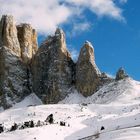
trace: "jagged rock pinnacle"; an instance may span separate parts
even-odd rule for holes
[[[96,65],[95,61],[94,48],[91,42],[87,41],[83,44],[85,45],[81,48],[80,54],[79,58],[80,57],[79,61],[87,61],[87,63],[91,63],[93,66],[97,74],[100,75],[101,73],[97,66]]]
[[[86,40],[85,43],[85,45],[89,46],[94,49],[92,43],[90,41]]]
[[[65,35],[64,31],[60,28],[57,28],[55,32],[55,37],[57,41],[57,43],[56,44],[58,48],[60,48],[63,53],[64,53],[68,52],[66,46]],[[70,54],[69,53],[69,55],[70,55]]]
[[[57,35],[61,35],[65,33],[64,32],[61,28],[58,27],[55,32],[56,37]]]
[[[1,47],[0,54],[0,82],[0,106],[2,106],[5,108],[11,107],[13,103],[20,101],[27,95],[31,92],[29,84],[29,73],[28,66],[24,64],[22,59],[21,58],[21,50],[20,45],[17,34],[17,29],[14,20],[12,16],[9,16],[5,15],[7,16],[2,16],[2,18],[0,24],[0,49]]]
[[[81,49],[77,64],[76,69],[76,84],[77,90],[85,96],[88,96],[92,94],[97,90],[99,83],[99,78],[100,72],[97,67],[95,63],[94,53],[93,46],[92,47],[91,43],[86,41],[84,45]]]
[[[21,54],[20,46],[19,43],[17,35],[17,30],[14,20],[13,16],[3,15],[0,22],[0,38],[1,46],[7,46],[5,47],[14,53],[18,56],[22,55]]]
[[[45,103],[56,103],[65,98],[69,92],[74,86],[82,95],[87,96],[91,95],[98,90],[99,86],[110,80],[104,73],[102,75],[95,63],[94,49],[92,45],[89,41],[86,41],[81,49],[80,54],[76,65],[73,61],[69,52],[66,47],[65,34],[61,28],[57,28],[54,35],[49,37],[43,42],[39,48],[37,46],[37,34],[35,30],[28,24],[23,24],[16,26],[14,20],[12,16],[2,16],[0,23],[0,86],[0,106],[4,106],[6,108],[10,107],[14,103],[20,101],[27,95],[33,92]],[[120,69],[116,76],[116,80],[122,79],[126,76],[124,70]]]
[[[36,52],[38,47],[37,40],[37,36],[36,31],[32,28],[30,24],[22,24],[17,26],[18,33],[18,37],[21,49],[21,56],[24,62],[27,63],[32,57]]]
[[[73,78],[74,77],[73,74],[74,64],[68,51],[66,47],[65,38],[64,32],[60,29],[58,28],[56,31],[54,36],[49,36],[47,40],[40,46],[32,62],[32,66],[33,84],[33,88],[35,93],[46,103],[56,103],[65,97],[67,94],[68,89],[72,86]]]
[[[123,68],[124,67],[120,67],[116,74],[116,78],[114,79],[119,80],[121,80],[127,77],[128,77],[128,76]]]

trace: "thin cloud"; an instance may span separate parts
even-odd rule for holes
[[[82,33],[83,32],[88,31],[90,29],[91,25],[89,22],[84,22],[82,23],[75,23],[73,24],[73,28],[70,34],[72,36],[76,36]]]
[[[83,15],[88,16],[84,14],[84,9],[89,9],[92,13],[97,15],[98,16],[105,16],[113,18],[119,20],[123,20],[124,18],[122,14],[122,9],[117,6],[114,2],[114,0],[39,0],[0,0],[0,15],[7,14],[13,15],[18,23],[25,22],[25,23],[29,23],[41,33],[45,34],[49,34],[53,32],[56,28],[57,27],[63,24],[70,23],[71,23],[71,19],[76,19]],[[83,26],[83,29],[88,27],[85,27],[89,25],[83,24],[80,25]]]
[[[90,23],[86,22],[82,23],[78,23],[74,24],[74,28],[73,26],[74,31],[78,31],[80,29],[82,31],[88,30],[90,27]]]
[[[24,22],[32,24],[34,28],[36,28],[39,32],[46,33],[50,33],[54,31],[58,25],[65,23],[72,14],[73,16],[72,12],[69,7],[66,6],[62,4],[60,4],[58,0],[39,0],[41,1],[35,0],[8,0],[10,1],[4,0],[0,0],[0,14],[8,14],[13,15],[16,19],[18,23],[23,22]]]
[[[89,9],[95,14],[99,16],[108,16],[118,20],[124,20],[124,18],[122,14],[122,9],[117,6],[114,2],[114,0],[67,0],[67,2],[71,3],[76,6],[84,7]]]
[[[123,4],[127,3],[128,0],[119,0],[120,3]]]

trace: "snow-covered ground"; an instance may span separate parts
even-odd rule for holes
[[[17,108],[29,107],[30,106],[42,105],[42,101],[33,93],[28,96],[24,98],[24,100],[18,103],[14,104],[12,108],[14,109]]]
[[[72,104],[87,103],[104,104],[120,104],[120,103],[124,104],[128,103],[139,102],[140,98],[140,82],[131,79],[131,78],[127,78],[123,80],[111,82],[110,84],[104,86],[98,91],[96,93],[89,97],[85,98],[79,93],[76,91],[72,93],[62,101],[59,103],[68,104]]]
[[[54,116],[55,122],[54,124],[46,125],[39,127],[29,128],[21,130],[17,130],[12,132],[5,132],[0,134],[0,140],[79,140],[77,139],[89,140],[140,140],[140,82],[135,81],[131,79],[125,79],[127,80],[122,80],[118,82],[114,82],[101,88],[100,90],[90,97],[86,98],[76,92],[72,93],[66,99],[62,101],[58,104],[52,105],[45,105],[25,107],[28,97],[20,104],[8,110],[4,111],[0,113],[0,123],[4,123],[4,125],[8,130],[14,122],[21,123],[25,121],[34,120],[35,123],[39,120],[44,121],[48,115],[52,113]],[[60,126],[59,121],[65,121],[67,126]],[[101,130],[102,125],[106,129]],[[36,98],[35,102],[40,101]],[[21,106],[24,105],[24,107]]]

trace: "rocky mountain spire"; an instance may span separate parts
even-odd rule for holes
[[[17,35],[17,29],[14,20],[12,16],[2,16],[0,23],[0,106],[2,106],[5,108],[7,108],[11,106],[16,102],[20,101],[24,97],[30,93],[29,80],[28,81],[29,77],[28,70],[26,65],[24,65],[23,61],[21,58],[21,50],[19,41]]]
[[[61,28],[57,28],[55,32],[55,38],[58,45],[56,46],[59,48],[57,48],[60,52],[61,54],[61,52],[67,54],[68,58],[69,56],[71,60],[71,56],[67,49],[66,44],[65,38],[65,34]]]
[[[95,63],[94,49],[91,43],[87,41],[85,43],[81,49],[80,54],[76,65],[73,61],[69,52],[66,47],[65,34],[62,29],[58,28],[53,36],[48,36],[48,38],[43,42],[39,48],[37,44],[37,34],[35,30],[28,24],[21,24],[16,27],[14,20],[12,16],[2,16],[0,23],[0,106],[7,108],[11,106],[15,103],[21,101],[24,97],[32,92],[36,93],[41,100],[45,103],[56,103],[65,98],[70,91],[72,89],[76,88],[79,92],[85,96],[91,95],[101,86],[112,81],[114,79],[109,78],[105,73],[101,73]],[[123,79],[126,75],[124,70],[120,69],[116,76],[116,80]]]
[[[65,38],[64,32],[60,29],[58,28],[56,31],[54,36],[49,36],[48,39],[46,39],[39,48],[35,56],[32,61],[33,88],[35,93],[46,103],[56,103],[65,97],[69,88],[71,87],[72,83],[74,80],[74,74],[73,70],[74,68],[74,64],[68,51],[66,47]]]
[[[98,89],[99,83],[99,78],[100,72],[95,63],[94,50],[94,49],[90,42],[86,41],[84,45],[81,49],[80,53],[76,67],[76,87],[79,92],[85,96],[88,96],[92,94]]]
[[[22,24],[17,26],[18,33],[18,37],[21,49],[21,56],[24,62],[27,63],[32,57],[36,52],[38,48],[37,40],[37,36],[36,31],[32,28],[30,24]]]
[[[37,33],[35,29],[32,29],[32,57],[35,55],[38,49],[38,42],[37,37]]]
[[[116,78],[115,79],[117,80],[121,80],[127,77],[128,77],[128,76],[123,68],[122,67],[120,68],[119,69],[116,74]]]
[[[19,56],[21,55],[21,51],[19,43],[17,36],[17,30],[14,20],[13,16],[11,16],[3,15],[0,22],[0,42],[1,46],[6,46],[7,49],[13,53],[15,53],[15,55]]]

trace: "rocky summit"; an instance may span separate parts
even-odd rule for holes
[[[84,45],[81,49],[80,53],[76,67],[76,86],[77,90],[85,96],[88,96],[93,94],[93,92],[94,92],[98,89],[100,81],[99,80],[99,75],[101,74],[95,63],[94,50],[92,44],[90,42],[86,41]]]
[[[90,42],[86,41],[81,49],[79,57],[77,62],[75,63],[72,59],[71,55],[68,50],[66,46],[65,35],[62,29],[58,28],[53,36],[49,36],[38,48],[37,37],[37,33],[30,24],[24,24],[16,25],[13,17],[5,15],[1,17],[0,26],[0,106],[3,106],[5,109],[10,107],[15,103],[19,102],[29,94],[34,93],[41,99],[43,103],[57,103],[65,98],[71,91],[71,89],[75,89],[85,97],[89,96],[93,94],[103,85],[108,82],[111,82],[112,79],[108,77],[105,73],[101,73],[96,65],[95,61],[94,48]],[[118,80],[122,79],[126,77],[122,71],[118,71],[116,79]]]
[[[23,59],[22,58],[22,54],[24,53],[21,47],[22,45],[18,38],[18,31],[16,25],[12,16],[2,16],[0,23],[0,105],[4,107],[5,108],[9,108],[13,104],[20,101],[27,95],[31,93],[31,91],[29,83],[29,73],[28,66],[25,64]],[[23,34],[22,34],[23,36],[25,35]]]
[[[41,98],[44,103],[56,103],[61,100],[67,95],[68,91],[71,87],[73,82],[74,82],[74,73],[75,65],[71,57],[71,56],[66,47],[65,39],[65,35],[63,31],[62,30],[58,28],[56,31],[54,36],[49,36],[42,44],[35,55],[32,60],[31,67],[32,74],[33,88],[34,92]]]
[[[117,80],[121,80],[128,77],[128,76],[123,68],[122,67],[120,68],[119,69],[116,74],[116,78],[115,79]]]
[[[22,24],[17,26],[18,35],[18,39],[20,44],[21,52],[21,56],[22,60],[26,63],[30,62],[30,60],[32,57],[36,52],[38,48],[37,39],[37,34],[35,30],[30,26],[32,25],[26,24]]]

